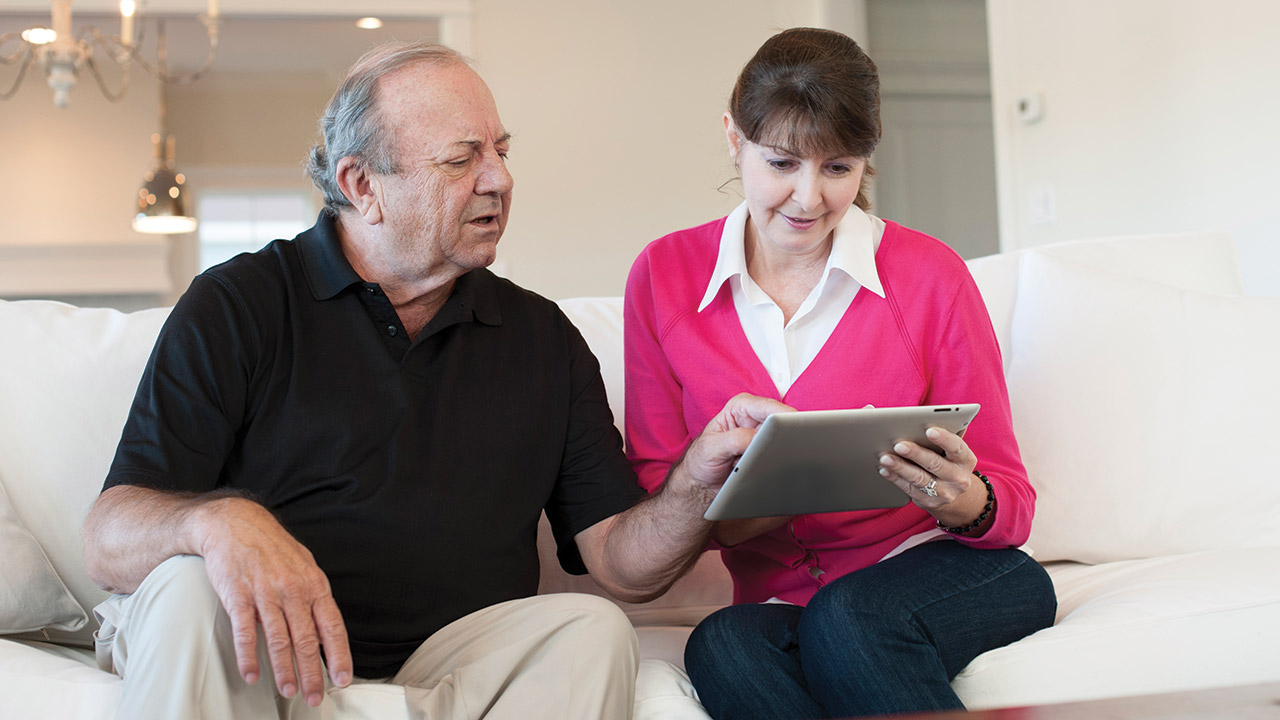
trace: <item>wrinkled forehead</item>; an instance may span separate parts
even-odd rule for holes
[[[476,72],[462,62],[442,65],[420,63],[389,74],[380,81],[378,96],[379,109],[386,127],[397,135],[398,139],[415,144],[417,140],[428,145],[461,142],[495,143],[507,135],[488,87]]]

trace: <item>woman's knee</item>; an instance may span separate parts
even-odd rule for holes
[[[815,594],[807,606],[801,619],[801,634],[817,629],[825,633],[840,627],[842,632],[855,631],[869,620],[884,623],[909,623],[911,612],[900,598],[895,598],[892,593],[874,583],[863,582],[854,574],[850,574],[828,585]]]
[[[703,667],[720,666],[728,658],[753,658],[763,656],[778,650],[786,650],[795,645],[794,618],[802,611],[798,606],[743,604],[723,608],[704,618],[692,632],[685,646],[685,667]]]

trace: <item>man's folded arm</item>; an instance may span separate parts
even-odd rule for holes
[[[116,593],[133,593],[152,570],[170,557],[186,554],[203,556],[210,582],[230,618],[239,671],[250,684],[261,676],[257,650],[257,627],[261,624],[278,691],[287,698],[301,692],[307,703],[318,707],[324,692],[324,660],[334,685],[345,686],[351,681],[353,669],[345,626],[327,580],[309,551],[288,533],[265,507],[243,496],[219,492],[196,494],[158,490],[121,484],[105,490],[92,507],[84,526],[85,556],[91,578],[103,588]]]

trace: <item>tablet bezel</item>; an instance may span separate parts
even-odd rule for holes
[[[981,407],[976,403],[962,404],[775,413],[767,418],[703,516],[709,520],[719,520],[903,507],[909,500],[907,494],[879,474],[879,458],[902,439],[933,447],[923,434],[929,426],[939,426],[961,435]]]

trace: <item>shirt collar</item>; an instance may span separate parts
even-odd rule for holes
[[[860,207],[851,206],[835,230],[831,250],[823,276],[828,277],[833,269],[839,269],[863,286],[880,296],[885,297],[875,262],[876,245],[871,218]],[[745,255],[745,228],[749,215],[745,201],[726,218],[721,235],[716,265],[698,311],[705,309],[719,293],[725,282],[736,276],[749,280]],[[744,282],[744,290],[755,285]]]
[[[311,291],[316,300],[328,300],[353,284],[363,282],[344,255],[334,219],[328,212],[322,211],[315,225],[295,238],[306,278]]]
[[[497,285],[501,281],[491,272],[483,267],[469,271],[457,279],[449,303],[459,303],[464,311],[470,311],[477,322],[487,325],[497,326],[502,324]]]
[[[365,281],[355,271],[343,252],[334,219],[328,212],[321,212],[315,225],[295,238],[308,284],[315,299],[321,301],[331,299],[352,285],[363,285]],[[458,278],[448,304],[457,305],[466,313],[471,313],[478,322],[488,325],[501,325],[501,316],[497,290],[498,278],[486,269],[476,269]]]

